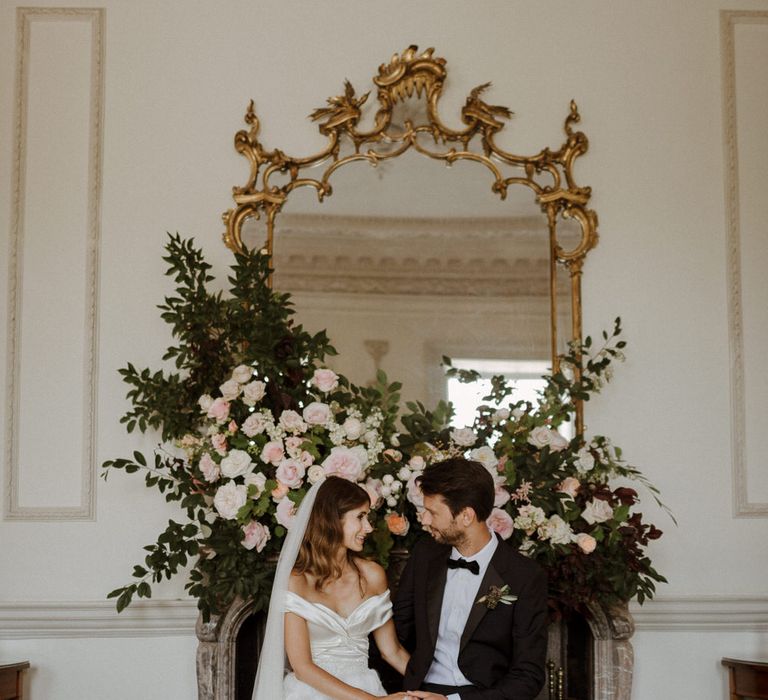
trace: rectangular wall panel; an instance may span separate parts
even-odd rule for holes
[[[768,516],[768,458],[765,448],[765,437],[768,433],[768,375],[766,371],[765,352],[768,347],[768,287],[765,282],[768,271],[768,199],[765,195],[765,184],[768,180],[768,82],[765,77],[768,60],[768,12],[723,12],[723,24],[725,121],[726,141],[730,334],[731,338],[734,478],[736,515],[745,516]]]
[[[17,80],[14,220],[11,257],[9,332],[7,490],[6,519],[90,519],[94,516],[97,306],[104,10],[97,9],[21,8],[17,12]]]

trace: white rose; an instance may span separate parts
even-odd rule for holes
[[[245,474],[251,470],[252,460],[249,454],[243,450],[233,449],[229,453],[220,463],[221,474],[226,477],[233,478]]]
[[[245,365],[240,365],[233,370],[231,378],[240,384],[244,384],[250,381],[253,375],[253,371],[252,367]]]
[[[395,497],[391,496],[387,498],[386,497],[386,502],[389,507],[394,508],[397,504],[397,500]]]
[[[246,384],[243,388],[243,395],[242,400],[246,405],[253,406],[260,401],[265,396],[266,385],[260,381],[256,380]]]
[[[358,419],[354,417],[347,417],[342,426],[348,440],[356,440],[363,434],[364,428],[364,424]]]
[[[239,383],[234,380],[228,380],[219,387],[222,397],[229,401],[235,399],[240,393],[241,388]]]
[[[233,481],[229,481],[219,488],[215,494],[213,503],[215,508],[222,518],[230,520],[235,519],[239,510],[247,502],[247,488],[243,485],[238,485]]]
[[[406,482],[410,479],[412,472],[407,466],[403,466],[397,473],[397,478],[404,482]]]
[[[332,413],[329,405],[318,402],[312,402],[305,407],[302,414],[305,421],[310,425],[324,425],[330,420]]]
[[[493,422],[497,423],[504,420],[508,419],[510,415],[509,409],[505,408],[495,410],[492,416]]]
[[[497,473],[498,459],[490,446],[483,446],[470,451],[470,458],[475,461],[480,462],[494,477]]]
[[[338,375],[330,369],[316,369],[310,382],[315,385],[319,391],[326,393],[335,389],[338,387]]]
[[[580,471],[590,471],[595,466],[595,458],[588,447],[582,447],[577,454],[576,465]]]
[[[514,527],[518,529],[523,530],[530,536],[536,529],[546,521],[546,516],[543,510],[539,507],[529,505],[525,505],[518,508],[518,515],[514,520]]]
[[[466,428],[455,429],[451,431],[450,436],[455,444],[468,447],[474,445],[476,441],[476,436],[474,432],[471,428],[465,427]]]
[[[563,450],[567,448],[570,442],[558,432],[552,429],[550,437],[550,450],[553,452],[558,452]]]
[[[583,519],[590,524],[608,521],[613,517],[613,509],[608,502],[601,499],[594,499],[587,503],[582,515]]]
[[[253,413],[245,420],[241,427],[242,432],[249,437],[253,437],[258,434],[261,434],[267,428],[267,420],[263,413]]]
[[[423,457],[419,456],[414,456],[409,459],[408,465],[412,471],[421,471],[426,467],[426,463]]]
[[[279,423],[287,432],[304,432],[307,428],[307,426],[300,415],[295,411],[289,409],[282,412],[279,419]]]
[[[267,479],[266,475],[261,472],[248,474],[245,478],[245,486],[248,487],[252,485],[256,487],[256,492],[253,497],[253,499],[258,499],[264,492]]]
[[[323,479],[325,475],[323,468],[319,465],[315,464],[310,466],[307,473],[307,478],[310,484],[314,484]]]
[[[559,544],[566,545],[573,541],[574,535],[569,524],[562,519],[559,515],[552,515],[546,523],[542,524],[539,528],[539,535],[542,540],[548,539],[554,544]]]
[[[550,444],[551,438],[551,431],[549,427],[543,425],[537,427],[532,430],[528,438],[528,443],[533,445],[538,448],[542,448]]]
[[[204,394],[198,399],[198,403],[202,413],[207,413],[214,401],[212,397],[208,394]]]

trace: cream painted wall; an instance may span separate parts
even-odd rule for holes
[[[220,212],[231,206],[230,187],[245,181],[245,162],[231,148],[249,98],[255,98],[264,142],[298,154],[318,148],[322,140],[304,116],[339,90],[344,76],[365,91],[379,64],[411,43],[433,47],[448,60],[450,78],[442,113],[455,115],[470,88],[491,79],[491,99],[516,111],[504,144],[521,152],[558,145],[569,99],[578,101],[591,150],[577,165],[578,182],[592,186],[602,239],[585,266],[585,330],[596,333],[621,314],[629,343],[628,360],[602,398],[587,408],[589,430],[610,435],[661,490],[680,523],[676,528],[648,501],[646,512],[666,533],[650,554],[671,583],[660,589],[659,601],[637,611],[635,698],[722,698],[726,684],[718,660],[725,655],[768,659],[768,517],[733,517],[729,337],[719,10],[768,10],[767,0],[601,1],[530,3],[518,1],[388,3],[336,1],[320,3],[232,1],[225,3],[106,0],[77,6],[106,7],[104,138],[98,312],[98,417],[94,462],[151,446],[153,440],[126,436],[117,421],[127,406],[116,369],[127,361],[155,367],[169,339],[154,306],[169,289],[160,257],[166,230],[196,237],[220,271],[230,258],[220,241]],[[116,620],[100,603],[106,591],[124,583],[141,550],[173,513],[136,478],[114,476],[97,484],[95,519],[77,522],[0,521],[0,663],[30,658],[32,698],[52,699],[144,696],[184,700],[194,693],[194,663],[191,606],[148,607]],[[0,15],[0,246],[10,251],[16,2],[1,1]],[[68,412],[68,405],[49,405],[39,400],[40,441],[46,442],[45,424]],[[168,602],[184,596],[181,581],[157,588],[155,598]],[[8,266],[1,266],[2,305],[7,308]],[[72,457],[51,445],[51,454],[67,468]],[[750,280],[759,297],[768,292],[764,277]],[[754,65],[753,80],[764,80],[764,66]],[[56,129],[56,105],[51,105],[50,128]],[[57,231],[33,231],[28,236],[55,236]],[[6,346],[8,326],[2,323],[0,341]],[[764,130],[748,137],[765,140]]]

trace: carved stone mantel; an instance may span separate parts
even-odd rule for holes
[[[634,632],[634,622],[626,604],[608,609],[599,605],[590,605],[587,621],[592,635],[591,700],[630,700],[634,660],[633,649],[630,640]],[[225,614],[214,616],[205,624],[199,617],[196,627],[198,641],[197,662],[198,700],[236,700],[236,648],[238,633],[243,623],[253,612],[252,602],[237,599]],[[562,623],[553,623],[549,630],[548,655],[558,668],[565,664],[564,633]],[[537,700],[555,700],[546,686]]]

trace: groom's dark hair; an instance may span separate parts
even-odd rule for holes
[[[465,507],[472,507],[479,521],[485,521],[491,515],[495,497],[495,485],[491,474],[481,463],[460,457],[454,457],[427,466],[422,475],[416,478],[416,482],[424,495],[432,496],[437,495],[442,496],[448,506],[453,517],[457,516]]]

